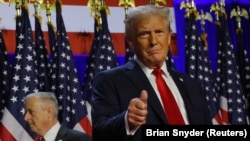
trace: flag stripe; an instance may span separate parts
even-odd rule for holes
[[[228,117],[229,119],[228,115],[228,111],[227,98],[226,98],[223,96],[221,96],[220,99],[220,106],[221,110],[220,108],[222,120],[221,118],[222,121],[222,124],[226,124],[225,125],[229,123]]]
[[[94,18],[90,16],[90,10],[87,6],[71,5],[63,5],[62,8],[62,15],[63,15],[67,32],[72,49],[73,54],[88,54],[94,37]],[[124,11],[123,7],[109,7],[110,11],[110,15],[108,15],[109,27],[113,41],[115,49],[117,55],[125,55],[124,29],[124,25],[123,20],[124,16]],[[15,42],[12,40],[15,39],[15,22],[14,18],[16,13],[14,4],[9,5],[9,3],[5,3],[0,5],[0,9],[4,11],[8,11],[8,14],[1,15],[2,20],[0,27],[3,31],[3,36],[5,37],[6,43],[7,51],[12,53],[15,52]],[[171,27],[173,34],[171,43],[171,47],[173,52],[173,55],[177,55],[178,52],[177,47],[176,31],[175,18],[172,22]],[[40,14],[42,18],[41,27],[44,33],[44,37],[46,42],[46,46],[49,47],[48,41],[48,37],[47,30],[48,32],[47,22],[47,18],[43,10]],[[33,16],[34,10],[33,5],[29,4],[29,12],[30,20],[33,21],[35,16]],[[55,19],[55,11],[52,11],[51,19],[54,26],[56,22]],[[172,17],[174,17],[174,8],[170,8],[173,15]],[[34,22],[31,22],[32,29],[34,29]],[[75,13],[82,13],[77,16],[75,16]]]
[[[6,127],[1,123],[0,129],[1,128],[0,130],[1,134],[0,135],[0,139],[7,138],[8,138],[8,141],[15,141],[15,139],[10,133],[7,129],[8,128],[4,128]]]
[[[1,133],[3,137],[2,139],[9,139],[5,141],[16,141],[16,139],[21,140],[19,141],[28,140],[26,141],[30,140],[34,140],[31,137],[22,126],[16,119],[9,111],[6,107],[4,113],[2,121],[2,123],[4,127],[0,130],[4,131]]]
[[[13,73],[10,92],[6,107],[2,121],[3,121],[3,125],[13,136],[17,140],[29,141],[33,140],[32,137],[33,133],[29,132],[31,130],[24,130],[27,128],[27,124],[24,118],[24,107],[23,98],[29,93],[37,91],[37,81],[35,69],[36,63],[36,55],[34,51],[34,41],[32,36],[30,20],[28,16],[28,10],[22,5],[20,9],[22,14],[16,17],[16,39],[15,37],[17,43],[15,55],[15,61],[13,67]],[[5,141],[11,140],[3,136],[2,140]]]
[[[83,128],[84,132],[91,136],[92,136],[92,129],[91,118],[90,120],[89,116],[84,117],[79,123],[81,125],[79,126]],[[74,129],[76,129],[75,126]],[[88,115],[90,115],[89,113]]]
[[[53,80],[51,89],[55,92],[58,98],[59,110],[59,120],[61,123],[69,128],[73,128],[78,123],[88,114],[85,103],[86,103],[83,98],[82,91],[78,80],[77,71],[73,62],[73,58],[70,43],[69,44],[67,33],[64,24],[64,20],[61,14],[61,6],[59,0],[56,0],[56,25],[57,29],[56,32],[57,34],[55,44],[55,48],[52,53],[53,54],[52,63],[51,75]]]
[[[94,32],[94,17],[90,15],[90,8],[86,6],[69,5],[66,5],[62,6],[62,15],[64,18],[65,26],[68,32]],[[124,26],[120,25],[124,25],[125,12],[123,7],[109,7],[110,13],[107,17],[110,24],[109,23],[110,32],[117,33],[124,33]],[[8,11],[8,13],[3,15],[1,15],[2,20],[1,21],[1,25],[2,29],[11,29],[15,30],[15,19],[16,13],[14,4],[9,5],[9,3],[5,3],[0,5],[1,12],[2,11]],[[42,23],[41,23],[43,31],[47,31],[47,19],[46,12],[43,10],[38,13],[41,17]],[[34,20],[34,6],[31,4],[28,5],[29,11],[29,17],[31,21]],[[56,13],[52,9],[51,14],[51,22],[55,24],[56,22]],[[172,32],[176,32],[175,22],[175,18],[172,18],[171,26]],[[170,7],[171,12],[173,17],[174,17],[174,8]],[[32,21],[31,25],[33,30],[34,29],[34,24]],[[79,13],[76,17],[75,13]]]
[[[89,54],[90,48],[91,48],[92,40],[94,39],[94,35],[93,33],[89,33],[85,34],[77,32],[67,32],[70,44],[72,48],[72,53],[75,54]],[[122,33],[111,33],[111,37],[112,37],[115,50],[117,55],[124,55],[125,53],[125,47],[124,34]],[[7,47],[7,51],[10,53],[16,52],[15,51],[15,42],[13,42],[13,40],[15,37],[15,30],[3,30],[3,36],[8,37],[5,41],[7,41],[5,43]],[[173,53],[172,56],[178,55],[178,52],[176,40],[176,34],[173,34],[172,37],[173,37],[171,43],[171,49]],[[48,31],[44,32],[44,36],[47,48],[50,48],[49,47],[49,42]],[[50,50],[48,49],[49,54],[50,52]]]

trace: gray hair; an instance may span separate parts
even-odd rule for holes
[[[51,104],[54,109],[54,112],[55,116],[58,116],[58,101],[54,93],[52,92],[34,92],[36,93],[31,93],[26,96],[24,100],[25,103],[26,99],[33,97],[34,97],[38,98],[39,102],[40,100],[42,104],[43,103],[41,108],[44,108],[48,106],[48,103],[50,106]]]
[[[138,6],[134,8],[129,9],[128,14],[124,22],[125,24],[125,35],[129,37],[129,36],[133,35],[133,33],[135,30],[135,26],[137,23],[139,21],[144,18],[149,16],[150,15],[156,15],[160,16],[164,19],[166,20],[167,25],[165,25],[169,27],[170,30],[170,23],[171,19],[170,12],[169,8],[162,6],[146,5],[142,5],[144,6]]]

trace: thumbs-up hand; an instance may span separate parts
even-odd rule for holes
[[[142,90],[139,98],[135,98],[131,100],[130,101],[128,108],[127,117],[128,123],[131,130],[146,123],[146,117],[148,113],[147,106],[147,104],[148,94],[146,90]]]

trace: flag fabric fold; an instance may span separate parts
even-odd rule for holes
[[[217,86],[215,82],[215,77],[214,77],[211,65],[211,61],[208,54],[207,49],[204,45],[202,41],[198,32],[196,22],[196,18],[194,13],[191,13],[189,17],[187,18],[186,27],[185,42],[186,42],[185,46],[186,56],[185,55],[186,61],[186,73],[200,82],[205,91],[208,104],[210,111],[212,117],[211,118],[213,122],[213,124],[221,124],[221,118],[219,106],[219,95],[217,90]]]
[[[243,30],[237,30],[238,32],[236,33],[237,38],[237,42],[236,59],[239,70],[240,77],[241,83],[243,87],[243,92],[244,92],[247,104],[248,114],[248,120],[250,116],[250,63],[246,49],[244,45],[243,38]]]
[[[52,59],[52,69],[51,73],[52,85],[51,89],[54,91],[58,99],[59,107],[59,121],[64,125],[69,128],[75,128],[84,117],[86,117],[87,113],[85,102],[83,99],[83,94],[80,86],[76,68],[75,67],[74,60],[72,54],[71,46],[70,46],[61,11],[62,11],[61,6],[61,2],[58,0],[56,2],[56,26],[57,30],[56,32],[55,49],[52,53],[54,55]],[[79,127],[81,128],[76,130],[84,131],[84,129],[80,129],[83,127]]]
[[[84,82],[82,87],[83,91],[84,97],[88,102],[88,109],[91,109],[90,99],[91,95],[92,88],[92,84],[94,77],[97,73],[101,71],[110,69],[119,65],[116,58],[116,55],[112,41],[111,35],[108,27],[107,16],[105,10],[100,10],[101,14],[102,24],[100,25],[99,26],[95,18],[94,35],[94,37],[88,59],[87,60],[86,68],[86,72],[84,76]],[[91,116],[89,112],[88,117],[88,118],[91,123]]]
[[[111,35],[108,28],[107,17],[105,10],[101,11],[102,21],[101,29],[97,30],[98,26],[98,25],[95,19],[95,37],[91,48],[89,57],[87,61],[86,69],[86,73],[84,76],[84,81],[83,88],[85,99],[90,100],[90,93],[92,89],[92,82],[94,77],[97,73],[101,71],[110,69],[119,65],[117,62],[116,55],[114,49],[113,43],[112,42]]]
[[[56,35],[55,34],[54,27],[51,21],[48,21],[47,24],[48,30],[49,44],[50,52],[50,56],[51,60],[53,60],[53,56],[56,56],[52,54],[56,52],[55,45]]]
[[[37,92],[38,90],[38,82],[37,75],[35,70],[36,64],[35,58],[36,60],[36,54],[34,50],[35,44],[34,46],[34,41],[32,36],[32,32],[27,6],[23,5],[21,7],[21,16],[16,16],[16,47],[15,58],[13,68],[13,73],[10,92],[8,97],[9,97],[7,102],[2,121],[3,127],[1,133],[5,135],[3,135],[2,141],[14,141],[18,140],[27,141],[32,141],[34,136],[35,135],[28,130],[27,124],[24,120],[24,105],[23,100],[26,95],[30,93]]]
[[[47,50],[43,34],[41,27],[41,25],[40,21],[41,17],[39,15],[35,14],[35,48],[36,54],[37,68],[36,66],[38,76],[39,88],[40,91],[49,91],[51,86],[50,87],[50,82],[51,82],[49,74],[50,70],[50,64]]]
[[[0,108],[1,112],[0,114],[0,118],[1,120],[2,116],[5,106],[8,94],[9,94],[11,82],[11,79],[8,79],[12,76],[11,71],[11,66],[9,57],[7,51],[3,36],[1,30],[0,32],[0,65],[0,81],[1,79],[0,88]]]
[[[133,59],[134,55],[134,53],[131,49],[126,39],[125,40],[125,58],[126,62],[127,62]]]
[[[228,26],[227,21],[225,14],[220,14],[219,19],[217,26],[217,33],[218,43],[217,50],[218,48],[217,70],[217,74],[216,83],[217,83],[220,96],[220,105],[222,116],[222,120],[223,124],[238,125],[244,125],[248,124],[247,117],[245,96],[243,92],[243,88],[240,79],[239,69],[238,69],[234,52],[234,47],[232,43]]]
[[[10,79],[12,75],[11,72],[12,70],[10,61],[7,50],[5,42],[3,36],[1,29],[0,32],[0,67],[0,81],[1,79],[0,88],[0,110],[1,110],[0,114],[0,118],[1,120],[4,112],[4,109],[6,105],[8,99],[9,93],[11,86],[11,79]],[[0,140],[3,139],[4,135],[2,132],[4,129],[3,125],[2,124],[2,120],[0,123]]]
[[[173,69],[175,69],[175,65],[174,60],[172,54],[171,47],[169,47],[169,49],[167,57],[167,65]]]

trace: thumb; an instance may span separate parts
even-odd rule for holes
[[[140,99],[145,103],[147,103],[148,95],[147,91],[146,90],[142,90],[140,95]]]

